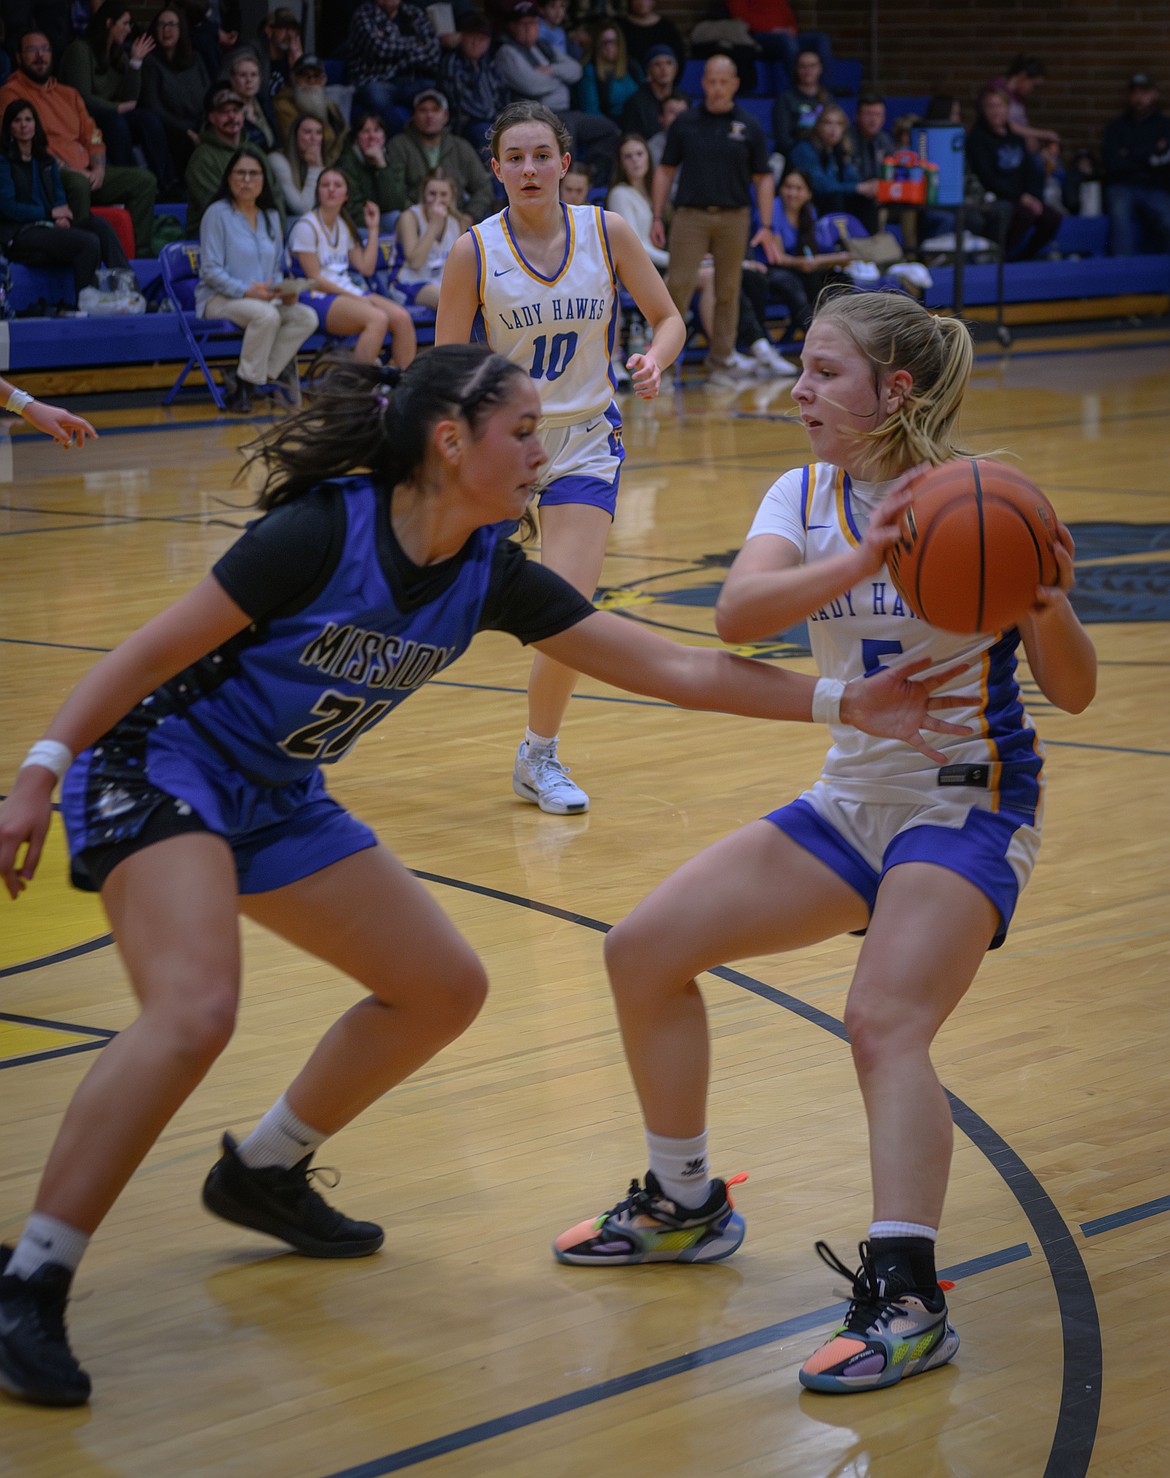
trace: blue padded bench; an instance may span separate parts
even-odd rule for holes
[[[1125,257],[1091,257],[1080,260],[1008,262],[1004,270],[1004,300],[1014,303],[1145,294],[1170,294],[1170,255],[1159,254]],[[967,265],[964,274],[964,301],[969,306],[995,303],[996,269],[994,264]],[[953,303],[953,267],[932,267],[933,286],[925,292],[926,307],[945,307]]]

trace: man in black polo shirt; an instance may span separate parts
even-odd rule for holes
[[[702,81],[705,102],[681,115],[670,127],[660,167],[655,170],[652,189],[654,218],[650,240],[661,249],[667,246],[663,215],[676,171],[681,170],[669,242],[668,292],[684,317],[694,293],[703,257],[710,252],[714,261],[715,306],[711,348],[706,364],[710,376],[729,377],[737,326],[742,263],[748,248],[752,183],[762,225],[750,244],[760,244],[768,261],[778,266],[780,253],[771,229],[774,191],[765,136],[757,121],[733,102],[740,81],[733,61],[725,55],[713,55],[705,64]]]

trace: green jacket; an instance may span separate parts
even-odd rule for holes
[[[141,87],[141,69],[130,68],[126,55],[121,55],[108,67],[99,67],[96,53],[84,39],[78,37],[66,47],[61,60],[60,80],[78,91],[87,105],[94,103],[114,108],[121,102],[138,101]]]
[[[379,168],[367,161],[355,144],[351,144],[338,159],[337,166],[344,174],[349,184],[348,210],[355,220],[362,221],[365,201],[374,200],[381,214],[405,209],[408,204],[400,178],[396,179],[388,161],[384,167]]]
[[[220,187],[227,165],[239,146],[225,143],[209,125],[203,129],[200,142],[192,152],[184,176],[188,197],[186,232],[188,239],[197,239],[203,214]],[[267,157],[262,155],[266,178],[281,218],[282,231],[285,225],[285,213],[283,197],[272,173]]]
[[[456,184],[456,208],[478,222],[497,209],[491,178],[473,146],[448,130],[441,137],[437,164]],[[394,195],[402,198],[403,204],[390,207],[401,209],[403,205],[421,203],[425,179],[431,168],[423,143],[412,124],[408,123],[403,131],[391,139],[386,147],[386,158]]]

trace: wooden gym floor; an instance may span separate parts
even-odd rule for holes
[[[645,1155],[601,964],[600,934],[669,870],[725,832],[788,798],[816,775],[822,732],[681,712],[585,683],[565,725],[564,754],[593,798],[587,817],[549,818],[515,800],[508,785],[529,663],[515,643],[493,634],[362,743],[332,785],[432,887],[488,963],[494,990],[480,1019],[460,1041],[332,1142],[321,1158],[343,1172],[336,1203],[388,1227],[383,1253],[352,1264],[311,1263],[204,1215],[197,1194],[223,1129],[247,1130],[353,990],[250,925],[239,1035],[153,1151],[92,1245],[69,1308],[74,1345],[96,1382],[91,1409],[56,1413],[0,1403],[0,1471],[40,1478],[367,1477],[415,1468],[435,1478],[666,1471],[681,1475],[962,1475],[968,1478],[1164,1475],[1170,1467],[1161,1300],[1170,1295],[1166,801],[1169,780],[1170,335],[1147,333],[1019,341],[1007,358],[982,351],[965,422],[973,446],[1010,448],[1050,494],[1078,539],[1079,598],[1102,656],[1099,698],[1080,718],[1035,706],[1050,755],[1045,848],[1010,935],[938,1041],[936,1061],[955,1108],[956,1156],[940,1261],[963,1345],[954,1365],[883,1393],[841,1399],[800,1393],[795,1370],[838,1318],[843,1290],[812,1253],[822,1237],[851,1265],[869,1213],[863,1118],[840,1021],[856,941],[836,941],[788,958],[746,960],[703,981],[715,1040],[711,1149],[718,1173],[751,1172],[738,1197],[749,1231],[743,1250],[721,1266],[582,1270],[556,1266],[547,1245],[562,1228],[615,1202]],[[7,426],[0,451],[0,786],[74,680],[102,652],[197,579],[244,523],[243,496],[229,487],[247,430],[193,394],[175,412],[107,403],[97,446],[69,455]],[[770,478],[806,455],[784,386],[720,394],[692,385],[651,407],[626,403],[628,462],[601,600],[688,643],[712,643],[712,601]],[[133,1013],[99,905],[65,887],[60,835],[23,901],[0,901],[0,1238],[17,1237],[61,1111],[96,1051]],[[761,648],[763,658],[807,662],[798,638]]]

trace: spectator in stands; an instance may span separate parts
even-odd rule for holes
[[[886,129],[886,104],[881,94],[874,91],[863,91],[858,97],[854,124],[848,130],[849,145],[861,181],[874,181],[880,177],[883,159],[894,149],[893,137]]]
[[[825,64],[831,53],[829,38],[822,32],[801,32],[792,8],[786,0],[726,0],[726,8],[730,16],[745,23],[763,58],[781,62],[789,82],[795,77],[797,59],[802,50],[814,50]]]
[[[404,0],[362,0],[351,22],[348,46],[349,80],[355,84],[354,109],[376,111],[388,124],[397,107],[409,107],[417,91],[435,78],[440,64],[441,50],[439,40],[423,9]]]
[[[657,130],[648,138],[647,143],[653,165],[656,169],[662,162],[664,151],[670,128],[676,119],[687,111],[691,105],[689,99],[681,93],[675,93],[663,100],[659,109]]]
[[[229,54],[225,61],[225,74],[227,80],[243,104],[243,139],[268,153],[278,144],[270,96],[264,91],[261,68],[256,53],[248,46]]]
[[[450,130],[447,99],[436,87],[424,87],[415,98],[410,120],[402,132],[389,141],[385,152],[390,175],[391,193],[406,204],[421,203],[426,178],[434,169],[440,168],[456,188],[456,209],[474,222],[481,220],[495,209],[491,178],[473,146]]]
[[[239,0],[171,0],[184,7],[194,49],[203,61],[209,76],[221,75],[225,56],[236,46],[239,39],[241,20]]]
[[[648,140],[659,128],[658,114],[662,102],[674,94],[679,71],[677,58],[669,46],[659,45],[647,50],[644,62],[645,78],[628,99],[622,109],[619,122],[624,133],[638,133],[644,140]]]
[[[437,308],[439,296],[439,286],[448,255],[457,238],[471,222],[456,210],[455,182],[447,178],[441,168],[435,168],[425,181],[422,201],[407,208],[399,218],[396,229],[399,266],[391,294],[409,306]]]
[[[200,141],[192,153],[185,172],[185,181],[188,197],[187,228],[190,235],[197,232],[203,212],[217,195],[230,160],[241,146],[243,135],[243,102],[226,81],[212,84],[205,99],[206,124],[200,136]],[[283,209],[267,157],[263,161],[268,188],[283,219]]]
[[[654,46],[667,45],[675,55],[680,75],[686,63],[687,51],[683,37],[676,24],[656,11],[656,0],[627,0],[627,13],[618,20],[625,37],[628,57],[645,71],[647,54]]]
[[[324,167],[324,128],[320,120],[309,115],[302,115],[293,125],[284,152],[273,152],[267,157],[287,218],[294,219],[309,212],[315,204],[317,181]]]
[[[339,107],[327,95],[325,66],[316,56],[304,55],[293,64],[291,82],[272,97],[272,110],[278,138],[282,145],[287,144],[291,128],[298,118],[307,115],[315,118],[322,124],[324,140],[323,151],[326,164],[335,162],[348,140],[348,124]]]
[[[489,54],[492,24],[482,12],[473,12],[459,19],[459,41],[456,48],[445,53],[440,64],[440,86],[448,99],[452,126],[458,135],[472,144],[485,164],[490,156],[489,132],[493,121],[510,99],[510,91]]]
[[[816,50],[802,49],[796,59],[793,84],[778,96],[773,108],[773,135],[777,149],[788,159],[796,143],[808,137],[822,110],[834,100],[822,84],[823,62]]]
[[[571,205],[584,205],[589,203],[589,197],[593,184],[592,175],[587,165],[573,159],[561,180],[559,193],[563,203]]]
[[[592,40],[590,33],[584,32],[585,45],[579,44],[566,29],[567,5],[565,0],[536,0],[540,18],[538,40],[549,44],[555,49],[563,51],[576,60],[584,62],[587,50]]]
[[[702,80],[704,103],[682,114],[671,127],[661,165],[656,169],[652,185],[653,220],[651,238],[656,247],[668,248],[663,216],[675,172],[679,174],[677,202],[671,225],[667,287],[680,314],[686,315],[706,253],[714,259],[714,316],[707,367],[710,384],[734,380],[733,361],[743,260],[747,254],[753,185],[762,226],[751,244],[761,244],[770,261],[777,253],[771,226],[774,190],[765,135],[754,117],[734,104],[739,79],[730,57],[716,55],[705,62]]]
[[[1046,81],[1046,66],[1037,56],[1017,55],[1009,64],[1006,76],[993,79],[987,86],[1005,91],[1009,101],[1008,122],[1013,131],[1024,139],[1029,150],[1036,152],[1046,144],[1060,144],[1060,137],[1055,131],[1036,128],[1030,124],[1027,111],[1027,102]]]
[[[814,194],[812,179],[803,171],[790,164],[781,178],[773,220],[779,258],[773,265],[760,260],[759,266],[764,270],[770,299],[783,303],[787,309],[792,327],[803,332],[809,326],[817,297],[831,275],[848,265],[853,258],[847,250],[825,252],[819,247],[816,236],[817,213],[813,203]]]
[[[182,172],[198,139],[203,119],[203,100],[210,83],[204,63],[192,46],[185,12],[178,8],[164,7],[155,14],[150,29],[156,48],[145,58],[142,69],[141,103],[162,121],[169,153],[177,171]]]
[[[1159,105],[1159,90],[1149,74],[1139,73],[1130,78],[1127,111],[1106,126],[1103,137],[1103,166],[1107,190],[1107,205],[1110,218],[1110,250],[1113,255],[1129,255],[1144,249],[1151,252],[1170,252],[1170,121]]]
[[[927,106],[923,116],[924,121],[928,123],[949,123],[955,125],[962,125],[962,105],[959,97],[947,94],[934,94],[928,99]]]
[[[169,152],[161,118],[140,103],[143,64],[156,45],[148,33],[131,39],[132,15],[124,0],[105,0],[91,15],[84,35],[71,42],[61,59],[60,80],[77,90],[103,134],[109,160],[116,166],[133,166],[135,145],[140,149],[164,196],[169,196],[177,183],[177,174]]]
[[[605,22],[596,31],[590,58],[585,64],[577,88],[577,98],[580,108],[587,113],[600,114],[617,122],[625,106],[637,90],[642,78],[642,70],[628,61],[623,33],[615,22]]]
[[[857,217],[871,234],[878,229],[876,179],[862,180],[850,150],[847,137],[848,121],[844,111],[834,102],[822,108],[808,138],[800,141],[794,146],[788,160],[789,165],[804,171],[812,181],[817,212],[844,211]]]
[[[227,379],[229,410],[246,415],[252,411],[252,397],[259,387],[273,383],[284,389],[291,404],[299,403],[299,378],[295,358],[298,348],[317,330],[317,314],[300,302],[297,294],[277,287],[284,277],[285,254],[282,222],[260,152],[248,144],[232,154],[219,187],[200,224],[201,262],[195,309],[200,316],[226,319],[245,329],[237,372]]]
[[[278,8],[268,14],[261,29],[261,38],[264,44],[260,59],[265,78],[262,88],[270,98],[291,82],[293,64],[304,54],[301,24],[296,13],[286,8]]]
[[[1029,151],[1026,140],[1011,127],[1009,120],[1010,98],[1004,89],[989,85],[979,94],[976,122],[967,136],[966,154],[968,166],[990,198],[982,206],[984,234],[995,234],[1007,254],[1025,259],[1036,257],[1048,244],[1058,231],[1062,215],[1042,201],[1043,173],[1039,159]]]
[[[67,267],[72,271],[75,295],[92,283],[96,269],[103,260],[110,267],[129,266],[112,226],[92,215],[83,230],[75,224],[67,202],[58,166],[51,155],[34,107],[18,99],[7,105],[0,128],[0,247],[10,261],[33,267]]]
[[[391,361],[403,369],[414,359],[417,338],[408,310],[371,290],[367,279],[374,273],[379,257],[379,213],[375,201],[367,201],[364,214],[367,237],[364,247],[348,208],[348,184],[345,176],[337,167],[327,167],[318,180],[316,208],[295,223],[289,237],[289,247],[312,286],[301,295],[301,301],[315,310],[322,332],[341,337],[358,336],[353,352],[359,363],[377,362],[387,337],[391,338]]]
[[[583,74],[580,64],[563,52],[538,41],[539,16],[533,0],[519,0],[510,13],[506,36],[496,55],[496,65],[501,75],[516,97],[541,101],[559,115],[569,129],[572,139],[572,154],[589,162],[599,183],[607,183],[611,175],[620,130],[611,119],[575,110],[570,107],[570,86],[578,82]]]
[[[356,219],[365,217],[367,201],[373,201],[380,211],[380,229],[387,233],[394,231],[400,211],[407,205],[401,176],[391,168],[386,157],[387,139],[385,127],[378,113],[368,112],[356,117],[350,144],[337,162],[349,185],[348,202],[349,214]]]
[[[650,189],[653,167],[646,139],[636,133],[627,133],[620,138],[613,182],[607,197],[605,208],[621,216],[631,227],[654,266],[664,273],[669,265],[669,252],[653,243],[651,236],[654,215]]]
[[[90,205],[124,205],[132,219],[137,256],[150,255],[157,182],[148,171],[135,167],[109,165],[102,135],[77,91],[52,77],[52,46],[43,33],[33,31],[21,38],[18,60],[19,68],[0,89],[0,108],[17,99],[32,103],[47,137],[49,151],[58,162],[69,206],[77,224],[85,227],[90,217]]]

